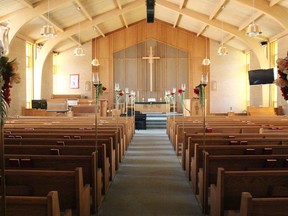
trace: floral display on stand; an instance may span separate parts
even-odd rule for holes
[[[172,91],[169,91],[171,90],[165,91],[165,97],[164,98],[166,103],[175,103],[175,96],[176,90],[174,87]]]
[[[167,104],[170,103],[171,92],[168,90],[169,91],[165,91],[165,95],[164,99]]]
[[[182,106],[184,106],[184,102],[185,96],[186,85],[184,84],[182,84],[180,89],[178,89],[178,94],[180,98],[180,102]]]
[[[101,94],[102,96],[105,90],[106,91],[107,88],[104,86],[103,85],[101,82],[97,85],[96,98],[96,100],[98,100]]]
[[[195,87],[193,91],[195,95],[196,94],[198,96],[200,105],[201,105],[201,108],[204,104],[204,99],[205,95],[203,94],[205,94],[203,86],[200,84],[199,85]]]
[[[121,98],[123,97],[124,93],[124,92],[119,86],[119,84],[115,83],[115,88],[116,102],[116,106],[118,109],[121,102]]]
[[[131,105],[132,104],[136,103],[135,102],[136,95],[135,91],[131,91],[128,97],[129,97]]]
[[[288,98],[288,56],[284,58],[285,59],[281,58],[277,59],[276,63],[277,63],[278,72],[279,78],[278,78],[275,80],[275,84],[280,87],[282,94],[283,97],[287,102]]]
[[[10,91],[11,88],[13,83],[17,84],[21,81],[19,73],[16,73],[16,72],[18,68],[18,64],[15,59],[9,62],[9,58],[3,55],[0,59],[0,76],[1,96],[1,105],[0,107],[2,116],[1,117],[2,121],[7,115],[8,109],[11,102]]]

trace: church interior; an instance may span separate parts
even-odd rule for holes
[[[285,18],[288,11],[288,0],[60,0],[0,0],[0,84],[2,88],[0,99],[0,215],[7,216],[27,215],[32,216],[60,216],[157,215],[198,216],[202,215],[221,216],[285,216],[288,211],[288,102],[288,22]]]

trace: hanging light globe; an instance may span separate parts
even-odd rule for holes
[[[202,64],[202,65],[207,66],[209,66],[211,62],[209,58],[207,58],[207,57],[203,59]]]
[[[99,60],[96,58],[94,58],[91,63],[92,63],[92,65],[96,67],[100,66]]]
[[[49,24],[45,25],[44,25],[41,30],[41,35],[48,38],[52,38],[57,36],[55,28],[51,25],[47,25]]]
[[[259,35],[263,33],[262,32],[260,28],[257,24],[253,23],[249,25],[246,31],[246,35],[250,37],[254,37]]]
[[[85,56],[85,52],[83,48],[81,47],[77,47],[76,49],[75,47],[74,54],[76,56]]]
[[[218,49],[218,55],[223,56],[228,54],[227,48],[225,46],[221,45]]]

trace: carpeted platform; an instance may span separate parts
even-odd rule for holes
[[[165,130],[151,129],[153,130],[143,130],[137,131],[131,144],[112,184],[107,194],[99,211],[99,216],[150,216],[167,215],[188,216],[198,216],[202,215],[197,201],[190,186],[171,145],[166,134]]]

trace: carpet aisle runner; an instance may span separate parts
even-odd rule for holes
[[[152,215],[174,215],[181,216],[183,215],[198,216],[202,215],[200,208],[185,174],[181,167],[178,159],[169,140],[165,129],[154,129],[152,130],[138,130],[136,132],[117,173],[99,211],[99,216],[134,216],[143,215],[147,216]]]

